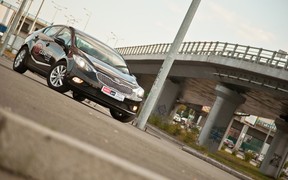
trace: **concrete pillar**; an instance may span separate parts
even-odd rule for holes
[[[205,125],[205,124],[207,120],[207,116],[200,116],[200,118],[199,118],[200,119],[198,123],[198,126],[200,126],[201,127],[201,131]],[[200,118],[201,118],[201,119]]]
[[[277,131],[276,132],[269,148],[260,168],[260,172],[261,172],[266,175],[271,177],[278,178],[280,174],[284,164],[287,158],[288,148],[288,126],[286,121],[280,119],[276,119],[275,123],[277,127]]]
[[[162,116],[168,116],[173,108],[179,93],[180,88],[180,84],[173,83],[171,80],[167,79],[165,82],[160,98],[159,98],[157,103],[153,110],[154,114]]]
[[[198,141],[200,145],[205,146],[207,147],[210,152],[216,152],[218,149],[221,143],[221,141],[228,126],[233,116],[234,112],[237,108],[239,105],[244,103],[246,99],[236,92],[231,90],[227,88],[222,85],[217,85],[216,88],[216,93],[217,97],[211,110],[209,114],[206,122],[200,134]]]
[[[235,150],[238,150],[240,147],[242,143],[249,128],[249,125],[245,124],[244,125],[240,133],[236,143],[234,147]]]
[[[199,118],[200,118],[202,111],[203,106],[201,105],[195,105],[191,108],[193,109],[195,113],[194,114],[194,118],[192,120],[193,123],[196,124],[197,124]]]
[[[178,104],[175,103],[173,107],[171,113],[170,111],[170,116],[173,117],[175,116],[177,112],[181,105],[181,104],[176,103]]]
[[[231,127],[234,121],[234,117],[233,117],[229,124],[228,125],[228,126],[225,132],[220,144],[218,148],[218,150],[221,150],[222,145],[223,147],[224,141],[227,137],[229,133]]]
[[[200,113],[195,111],[193,120],[191,121],[195,124],[197,124],[198,121],[200,117]]]

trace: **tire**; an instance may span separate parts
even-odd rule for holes
[[[86,98],[75,92],[73,92],[72,95],[74,100],[81,102],[85,100]]]
[[[66,61],[60,61],[58,62],[52,66],[48,73],[47,79],[47,83],[50,88],[55,90],[61,93],[64,93],[68,91],[69,90],[65,84],[65,78],[67,71],[67,65]]]
[[[121,122],[126,123],[127,123],[131,121],[136,117],[134,116],[129,116],[115,110],[111,109],[110,108],[110,113],[113,118]]]
[[[29,56],[29,52],[28,47],[24,46],[26,47],[21,48],[18,52],[14,60],[13,65],[13,70],[17,72],[22,74],[26,72],[27,71],[27,67],[25,66],[25,62],[28,56]]]

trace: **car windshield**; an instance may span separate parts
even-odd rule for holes
[[[117,53],[112,49],[99,41],[88,36],[85,36],[79,33],[77,33],[76,36],[76,47],[83,51],[91,56],[95,57],[95,58],[104,62],[116,68],[126,74],[129,74],[129,71],[126,64],[124,59],[122,58],[120,54]]]

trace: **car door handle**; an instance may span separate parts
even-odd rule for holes
[[[46,43],[46,46],[47,48],[50,44],[51,43]]]

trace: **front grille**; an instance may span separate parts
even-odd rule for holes
[[[130,95],[133,93],[132,88],[128,86],[129,85],[122,80],[119,80],[119,82],[114,81],[114,80],[107,76],[101,73],[97,73],[96,75],[99,81],[103,83],[103,84],[120,92],[121,93],[125,94]]]

